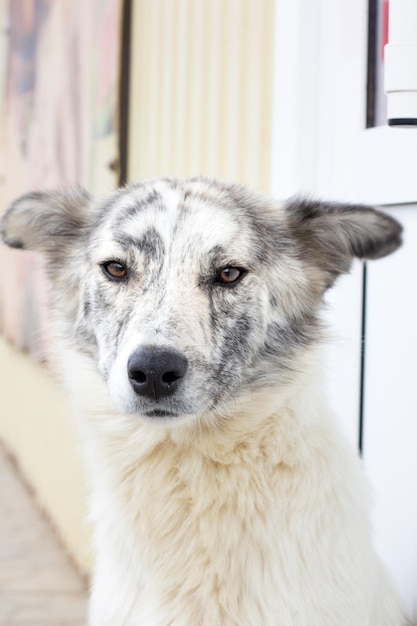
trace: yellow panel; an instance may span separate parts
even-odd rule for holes
[[[30,484],[34,486],[37,500],[53,522],[68,551],[82,571],[90,571],[93,558],[91,544],[91,529],[87,524],[87,489],[76,426],[67,409],[63,391],[46,370],[40,364],[9,345],[0,337],[0,396],[1,400],[0,421],[1,436],[7,446],[15,454],[22,472]]]
[[[140,0],[134,3],[132,29],[131,96],[129,146],[129,179],[134,180],[163,175],[213,175],[248,183],[265,191],[269,190],[274,0]]]

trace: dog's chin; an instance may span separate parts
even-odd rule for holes
[[[183,424],[188,421],[191,422],[196,416],[198,412],[192,407],[180,402],[172,403],[173,407],[168,403],[160,403],[156,404],[150,403],[143,403],[134,398],[124,399],[124,402],[119,398],[114,398],[113,402],[118,412],[141,420],[148,424],[163,425],[173,427],[177,424]]]
[[[119,388],[116,394],[112,394],[110,389],[110,399],[118,413],[156,426],[168,426],[172,428],[178,425],[185,426],[196,422],[212,424],[233,414],[240,407],[239,396],[231,396],[229,388],[227,394],[218,394],[215,398],[206,396],[203,391],[195,398],[186,398],[176,395],[154,402],[131,393],[121,393]]]
[[[154,425],[157,427],[168,426],[171,428],[193,422],[196,418],[196,414],[186,413],[177,413],[157,409],[136,413],[137,417],[143,422],[147,424]]]

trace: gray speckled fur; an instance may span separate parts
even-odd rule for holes
[[[96,524],[97,561],[90,605],[90,626],[227,626],[403,626],[405,619],[371,546],[366,489],[358,459],[341,438],[320,395],[315,345],[323,340],[320,318],[324,292],[349,268],[354,257],[374,259],[393,252],[401,243],[401,226],[393,219],[373,209],[294,199],[282,204],[238,185],[203,178],[186,180],[158,179],[120,189],[104,200],[95,200],[82,190],[32,193],[15,201],[1,222],[2,237],[9,246],[42,251],[51,283],[51,300],[66,349],[62,364],[79,416],[93,484],[91,515]],[[185,367],[168,396],[158,396],[156,380],[149,396],[135,393],[127,365],[145,353],[155,366],[158,351],[164,367],[174,353]],[[244,270],[234,286],[219,284],[220,270],[230,266]],[[126,266],[126,274],[108,276],[112,261]]]
[[[354,256],[373,259],[392,253],[401,243],[401,227],[390,216],[366,207],[337,205],[297,199],[281,204],[241,186],[213,179],[197,178],[184,180],[159,179],[129,186],[114,193],[103,201],[95,201],[84,190],[39,192],[26,195],[15,201],[2,219],[2,237],[7,245],[25,249],[36,249],[44,253],[53,288],[51,294],[53,302],[66,322],[66,333],[77,347],[96,361],[104,379],[109,379],[121,350],[136,334],[146,343],[171,347],[185,354],[190,364],[186,378],[174,395],[163,401],[163,409],[173,413],[197,414],[227,406],[244,390],[283,383],[298,366],[300,351],[321,339],[320,311],[324,292],[340,274],[348,271]],[[226,265],[239,265],[249,272],[235,288],[225,288],[214,283],[217,271]],[[125,282],[108,281],[98,264],[116,258],[128,264],[130,274]],[[151,401],[128,393],[129,397],[122,406],[125,411],[143,413],[152,410]],[[175,194],[175,203],[165,201],[166,194]]]

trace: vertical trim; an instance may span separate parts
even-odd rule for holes
[[[128,148],[129,114],[129,99],[130,95],[129,91],[130,79],[131,39],[131,30],[132,0],[123,0],[122,13],[121,36],[121,54],[120,65],[121,63],[119,90],[119,179],[119,186],[126,184],[128,177]]]
[[[368,31],[367,54],[367,82],[366,105],[366,128],[375,128],[376,118],[377,59],[378,52],[377,47],[378,4],[378,0],[368,0]],[[367,301],[367,265],[364,261],[362,276],[362,314],[361,337],[360,378],[359,419],[359,427],[358,446],[360,455],[364,457],[365,410],[365,391],[366,377],[365,373],[366,363],[366,323]]]
[[[367,265],[365,261],[363,264],[362,285],[362,315],[361,338],[361,349],[360,372],[360,389],[359,412],[359,432],[358,445],[361,456],[363,456],[364,448],[364,440],[365,418],[364,409],[365,411],[365,381],[366,353],[366,321],[367,299]]]
[[[376,101],[375,97],[376,91],[377,46],[377,25],[378,15],[377,0],[368,0],[368,33],[367,56],[367,84],[366,107],[366,128],[370,128],[375,126],[376,106]]]

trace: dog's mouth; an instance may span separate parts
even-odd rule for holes
[[[166,418],[166,419],[179,417],[177,416],[179,415],[173,412],[159,409],[154,409],[152,410],[146,411],[145,410],[144,415],[149,418]]]

